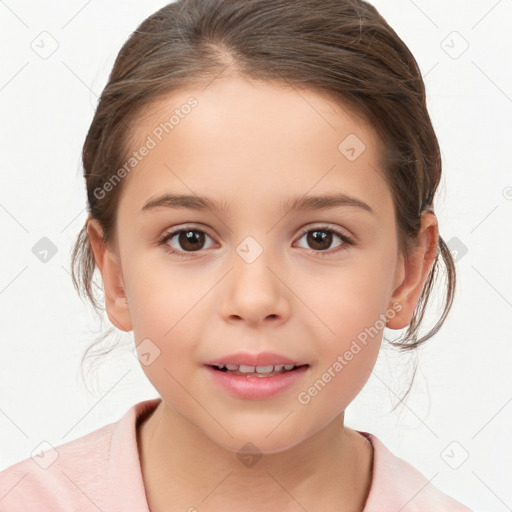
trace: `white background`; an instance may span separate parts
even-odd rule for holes
[[[444,178],[435,205],[442,235],[446,242],[456,237],[468,250],[457,262],[458,286],[454,307],[441,331],[418,354],[419,367],[413,389],[407,403],[390,412],[411,376],[412,359],[383,349],[370,381],[347,411],[347,425],[376,434],[393,452],[417,468],[440,489],[475,510],[500,511],[512,510],[512,388],[511,384],[512,278],[511,267],[512,171],[510,152],[512,137],[512,71],[512,1],[379,0],[372,2],[413,52],[420,65],[428,92],[428,105],[442,149]],[[162,1],[13,1],[0,2],[0,35],[2,54],[0,73],[1,128],[0,220],[3,234],[0,255],[1,358],[0,363],[0,470],[28,456],[43,439],[56,447],[120,418],[136,402],[158,396],[132,354],[131,334],[120,333],[121,345],[82,381],[79,361],[100,327],[89,308],[76,294],[70,278],[70,250],[86,216],[86,197],[79,154],[97,102],[120,46],[143,19],[168,2]],[[59,43],[56,52],[44,60],[30,45],[45,30]],[[32,247],[44,236],[57,246],[58,253],[45,264],[33,255]],[[447,446],[452,466],[469,457],[458,469],[452,469],[441,455]],[[464,47],[464,39],[470,47],[455,59]]]

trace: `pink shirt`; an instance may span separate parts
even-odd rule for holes
[[[138,419],[154,410],[161,400],[157,398],[140,402],[131,407],[119,421],[105,426],[82,437],[19,462],[0,472],[0,512],[57,512],[61,511],[100,512],[149,512],[139,460],[136,437],[136,423]],[[363,512],[472,512],[468,508],[438,490],[418,471],[405,461],[395,456],[372,434],[359,432],[370,440],[374,449],[373,479],[369,495]]]

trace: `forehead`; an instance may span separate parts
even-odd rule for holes
[[[297,153],[301,151],[299,143],[313,142],[319,136],[324,139],[323,149],[329,148],[338,157],[339,145],[348,135],[357,136],[371,153],[379,141],[371,125],[350,105],[322,92],[277,81],[258,81],[232,74],[177,90],[150,103],[130,127],[132,146],[142,145],[148,135],[152,136],[158,145],[173,142],[169,139],[180,137],[180,142],[191,142],[199,149],[219,135],[228,143],[245,142],[245,150],[257,145],[285,149],[283,144],[287,142],[295,143]],[[310,143],[307,150],[313,149]],[[274,138],[279,133],[279,140]]]
[[[222,190],[248,195],[257,193],[282,195],[293,190],[300,194],[314,188],[314,193],[340,185],[353,193],[363,193],[369,202],[376,202],[385,184],[380,167],[379,142],[371,126],[345,106],[313,90],[301,89],[277,82],[255,82],[236,76],[217,78],[208,84],[177,91],[154,103],[134,122],[131,151],[136,151],[145,145],[151,146],[129,174],[123,195],[125,202],[142,208],[142,201],[166,188],[179,188],[182,193],[219,191],[219,202],[225,199]]]

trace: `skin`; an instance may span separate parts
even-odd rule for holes
[[[137,124],[133,140],[142,143],[155,127],[193,94],[199,103],[124,179],[118,211],[116,241],[110,248],[103,243],[101,228],[95,220],[88,222],[88,233],[104,285],[107,313],[113,324],[123,331],[133,331],[136,345],[148,337],[161,353],[149,366],[140,365],[164,401],[138,428],[138,444],[147,498],[151,510],[269,510],[363,510],[372,479],[372,446],[362,435],[344,425],[344,411],[368,380],[380,350],[382,328],[307,405],[298,402],[297,395],[311,386],[349,347],[358,334],[397,304],[402,308],[385,325],[394,330],[407,326],[436,255],[439,229],[434,213],[424,213],[417,245],[406,260],[399,250],[392,196],[379,167],[380,144],[371,128],[345,108],[310,89],[299,90],[275,83],[253,82],[234,74],[217,78],[204,91],[202,86],[175,93],[156,104]],[[311,365],[297,384],[271,400],[244,400],[232,397],[213,383],[203,365],[207,360],[238,352],[276,352]],[[282,214],[280,201],[300,195],[318,195],[336,192],[350,194],[370,205],[376,215],[352,206]],[[162,192],[202,195],[229,204],[229,211],[160,208],[141,214],[144,203]],[[187,223],[208,233],[199,251],[193,251],[176,237],[166,243],[187,256],[183,259],[168,252],[157,241],[166,233]],[[320,227],[338,229],[357,240],[350,246],[333,234],[331,242],[315,245],[302,234]],[[356,134],[367,148],[352,162],[337,147],[349,134]],[[263,253],[249,265],[235,249],[249,235],[261,245]],[[253,467],[245,467],[236,454],[246,442],[252,442],[263,456]]]

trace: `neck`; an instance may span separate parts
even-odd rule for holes
[[[370,490],[373,464],[373,450],[368,440],[353,430],[345,428],[343,414],[337,417],[325,428],[292,448],[278,453],[257,455],[252,459],[219,446],[170,407],[162,400],[153,413],[138,424],[137,437],[141,467],[150,512],[174,509],[189,510],[199,509],[213,511],[239,508],[249,512],[253,510],[343,510],[361,512]]]

